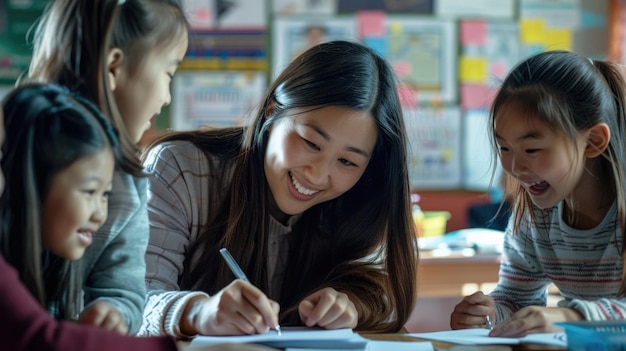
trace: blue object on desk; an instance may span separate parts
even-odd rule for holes
[[[564,328],[567,338],[568,351],[619,351],[626,350],[626,320],[608,320],[606,321],[592,321],[568,322],[554,323]]]

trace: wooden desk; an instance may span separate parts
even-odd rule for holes
[[[449,324],[450,315],[455,305],[460,302],[463,297],[478,290],[482,290],[486,293],[490,292],[497,282],[500,259],[499,255],[478,255],[467,257],[457,255],[445,257],[434,257],[428,252],[421,252],[418,274],[418,297],[416,306],[406,325],[407,330],[411,332],[432,332],[450,329]]]
[[[445,257],[435,257],[429,252],[425,251],[420,253],[420,261],[418,273],[418,298],[433,297],[456,297],[463,296],[467,293],[463,289],[466,284],[475,284],[477,288],[476,290],[481,289],[486,284],[495,284],[498,280],[498,272],[500,264],[500,256],[493,254],[478,254],[470,257],[466,257],[456,254]]]

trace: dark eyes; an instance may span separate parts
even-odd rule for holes
[[[357,165],[345,159],[339,159],[339,161],[343,164],[347,166],[355,166]]]
[[[542,149],[527,149],[524,151],[528,154],[533,154],[538,152]],[[509,148],[501,146],[499,148],[500,152],[508,152],[509,150]]]
[[[307,144],[310,147],[315,150],[319,151],[320,149],[320,147],[316,144],[308,140],[304,139],[303,139]]]
[[[90,196],[92,196],[96,195],[97,191],[98,190],[92,189],[86,189],[88,190],[84,190],[83,192]],[[105,191],[102,196],[108,198],[112,195],[112,191]]]
[[[312,149],[316,151],[320,151],[321,149],[318,145],[308,140],[303,138],[303,139],[308,146]],[[356,164],[346,159],[342,158],[341,157],[338,161],[344,165],[349,166],[357,166]]]

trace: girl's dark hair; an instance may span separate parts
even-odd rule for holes
[[[397,80],[388,63],[372,49],[355,42],[335,41],[314,46],[293,61],[271,84],[255,115],[246,127],[170,134],[156,140],[152,145],[168,140],[190,140],[204,150],[210,160],[218,158],[224,170],[212,186],[226,191],[208,194],[216,205],[205,231],[188,252],[181,287],[185,289],[196,288],[213,294],[231,282],[232,275],[218,253],[219,248],[227,247],[255,285],[267,292],[269,282],[266,272],[270,194],[264,172],[264,160],[270,127],[280,118],[294,118],[292,111],[298,108],[321,108],[327,106],[340,106],[371,113],[377,126],[378,138],[368,166],[356,185],[340,197],[318,205],[304,212],[290,234],[290,252],[280,299],[282,324],[300,324],[296,305],[307,295],[324,287],[332,287],[360,301],[362,306],[357,329],[382,332],[400,330],[406,322],[414,306],[416,295],[417,253],[415,229],[410,212],[410,191],[407,167],[407,145],[405,127],[396,88]]]
[[[522,113],[539,119],[567,137],[574,143],[579,133],[599,123],[606,123],[610,130],[611,136],[608,146],[600,158],[602,173],[606,175],[609,188],[614,189],[614,193],[608,192],[607,196],[615,194],[618,207],[618,214],[622,230],[626,230],[626,83],[623,76],[624,72],[618,64],[606,61],[589,59],[568,51],[547,51],[532,56],[519,63],[506,77],[492,105],[490,116],[491,141],[496,158],[498,154],[495,132],[496,118],[507,118],[500,115],[501,108],[513,103],[523,109]],[[507,191],[513,205],[514,225],[514,233],[520,226],[523,216],[530,216],[534,221],[542,211],[534,206],[530,197],[523,187],[511,177],[507,177]],[[620,291],[621,296],[626,295],[626,279],[624,279]],[[622,239],[626,242],[626,233],[622,232]]]
[[[125,171],[136,176],[143,176],[143,170],[139,157],[139,151],[133,140],[128,136],[123,119],[119,112],[109,85],[107,56],[110,49],[115,47],[121,49],[128,60],[129,68],[132,69],[140,66],[148,52],[158,46],[169,45],[186,33],[189,26],[179,1],[175,0],[127,0],[123,2],[116,0],[51,0],[37,24],[34,36],[33,53],[26,82],[58,83],[78,92],[97,103],[116,129],[120,132],[121,151],[124,156],[120,167]]]
[[[57,311],[60,318],[73,318],[79,311],[77,304],[81,301],[82,281],[77,262],[71,262],[53,255],[42,248],[41,229],[42,205],[49,192],[53,177],[79,159],[106,150],[112,150],[117,163],[120,159],[118,135],[97,107],[88,100],[57,85],[28,84],[14,89],[3,101],[6,140],[2,148],[3,157],[1,163],[8,186],[0,197],[0,252],[20,273],[20,278],[41,304],[52,311]]]

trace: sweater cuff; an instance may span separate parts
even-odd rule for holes
[[[188,302],[193,298],[199,296],[203,296],[209,299],[209,295],[203,292],[186,292],[181,297],[173,300],[171,307],[167,308],[166,318],[164,319],[164,323],[163,328],[166,334],[173,336],[177,338],[189,338],[195,335],[188,335],[184,334],[180,331],[180,327],[179,323],[185,308]]]

